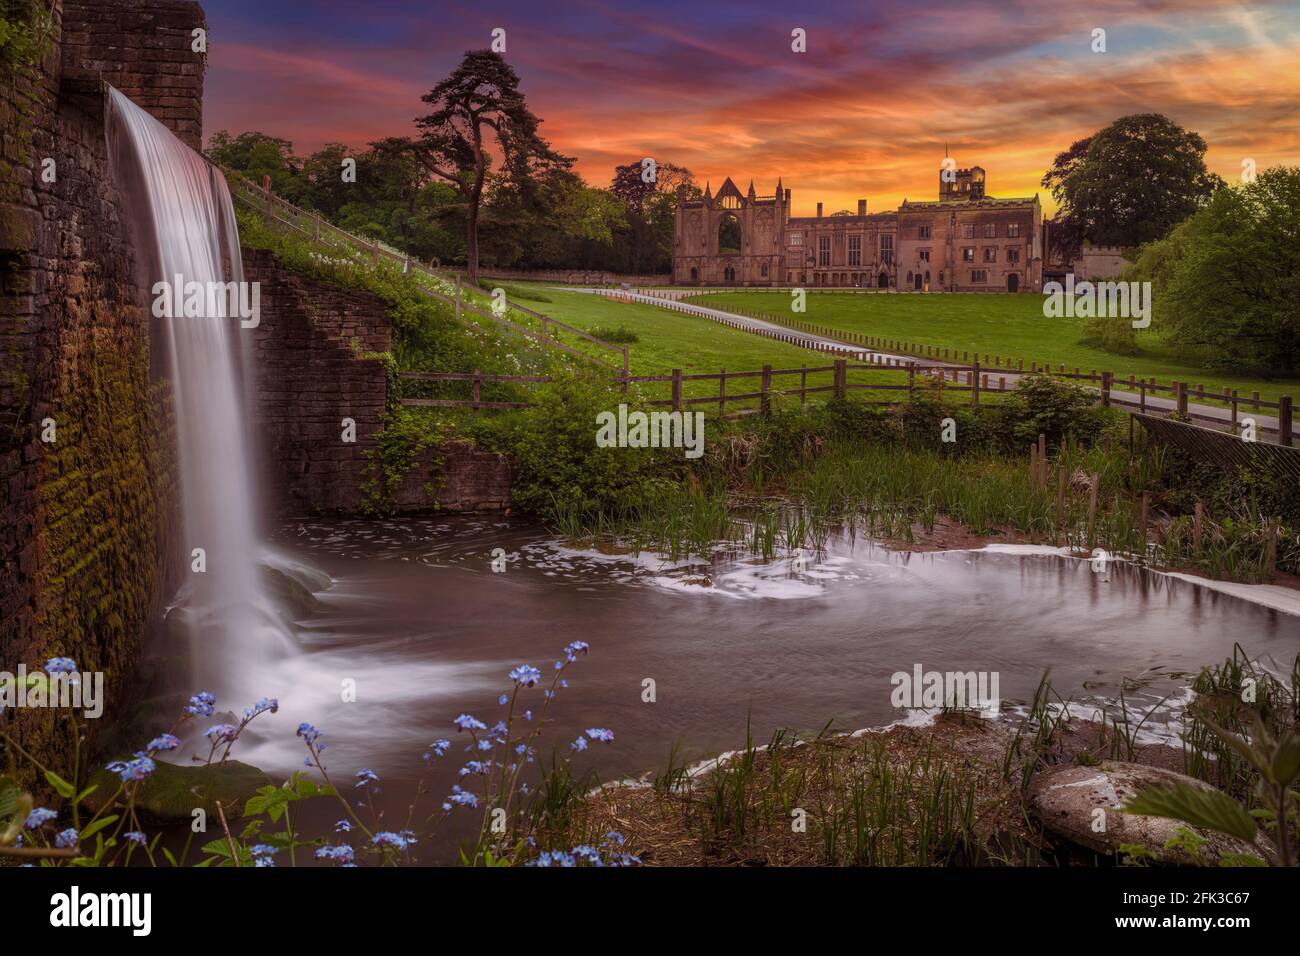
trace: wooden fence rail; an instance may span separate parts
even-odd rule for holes
[[[763,369],[684,374],[679,368],[666,375],[616,375],[611,379],[626,392],[630,384],[670,384],[670,398],[647,400],[646,404],[680,410],[691,405],[717,405],[719,416],[726,416],[726,405],[758,400],[760,413],[770,408],[772,391],[799,396],[802,405],[808,396],[828,392],[841,399],[851,391],[883,392],[905,391],[911,394],[927,376],[944,379],[946,390],[970,393],[972,404],[979,404],[983,394],[1001,395],[1015,390],[1014,382],[1009,383],[1006,374],[994,375],[977,360],[967,365],[886,362],[883,356],[869,355],[867,360],[855,362],[841,357],[829,365],[774,369],[766,364]],[[462,373],[399,372],[397,376],[402,380],[440,382],[471,382],[472,399],[399,399],[402,405],[472,408],[476,412],[482,409],[527,407],[527,402],[484,402],[479,397],[482,383],[547,383],[552,377],[543,375],[502,375],[476,372]],[[1108,372],[1102,374],[1096,401],[1104,407],[1124,407],[1146,414],[1142,403],[1122,399],[1112,391],[1113,380]],[[1278,445],[1293,445],[1289,399],[1284,395],[1278,405],[1287,415],[1279,420],[1279,428],[1256,428],[1279,435]],[[849,381],[849,373],[856,371],[889,372],[907,375],[906,382]],[[683,393],[684,383],[717,381],[717,394],[687,397]],[[758,391],[728,392],[727,382],[746,378],[759,378]],[[1201,419],[1222,425],[1224,420],[1187,414],[1186,388],[1179,392],[1180,401],[1173,411],[1184,417]],[[832,384],[808,386],[808,376],[832,373]],[[777,379],[799,376],[798,386],[787,388],[773,387]],[[1234,415],[1229,431],[1234,435],[1240,426]],[[871,404],[893,405],[902,402],[876,401]],[[736,414],[752,414],[751,409]]]

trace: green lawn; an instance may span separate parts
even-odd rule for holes
[[[684,375],[761,369],[765,363],[775,369],[830,366],[834,356],[726,327],[709,319],[674,312],[657,306],[623,302],[589,294],[569,292],[548,288],[542,292],[551,302],[520,301],[523,305],[588,332],[594,329],[624,327],[637,335],[639,340],[629,345],[630,368],[632,375],[664,375],[680,368]],[[879,370],[851,371],[849,383],[906,384],[906,374]],[[685,398],[718,394],[717,380],[682,383]],[[759,378],[729,379],[726,390],[734,394],[758,391]],[[607,360],[609,355],[574,336],[560,332],[560,341]],[[789,392],[798,388],[799,375],[774,377],[773,389]],[[807,375],[808,387],[831,385],[832,377],[830,372]],[[878,400],[899,399],[900,393],[854,391],[854,395]],[[666,383],[643,386],[653,397],[669,397],[670,387]],[[716,411],[716,406],[700,406],[701,410]],[[826,392],[808,398],[822,401]],[[735,408],[745,407],[753,403],[736,404]]]
[[[1300,399],[1300,379],[1266,381],[1208,371],[1180,358],[1151,331],[1137,331],[1140,356],[1120,356],[1081,343],[1083,319],[1047,318],[1042,315],[1042,298],[1035,295],[983,294],[876,294],[808,293],[806,313],[793,315],[790,292],[762,292],[711,293],[691,300],[715,308],[760,312],[788,319],[800,319],[824,327],[957,350],[1024,360],[1026,369],[1033,362],[1072,369],[1113,371],[1118,378],[1155,376],[1163,386],[1175,379],[1221,393],[1224,387],[1235,388],[1244,398],[1256,389],[1269,401],[1284,393]]]

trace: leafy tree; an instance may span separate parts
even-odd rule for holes
[[[1300,168],[1276,168],[1263,171],[1252,184],[1219,190],[1207,206],[1163,240],[1143,248],[1126,278],[1152,281],[1155,323],[1176,341],[1188,346],[1213,350],[1207,366],[1275,374],[1294,374],[1300,355],[1300,302],[1294,294],[1300,271]]]
[[[207,155],[213,162],[238,172],[261,186],[264,175],[270,177],[273,191],[292,202],[301,200],[301,186],[302,162],[294,154],[293,143],[255,131],[245,132],[233,137],[223,129],[210,137]]]
[[[538,133],[540,121],[528,108],[519,87],[519,77],[500,54],[488,50],[468,51],[455,71],[421,99],[434,110],[416,121],[421,132],[417,154],[429,172],[456,189],[466,202],[466,256],[470,281],[477,283],[479,268],[478,229],[480,212],[492,159],[489,151],[494,145],[502,160],[495,182],[521,187],[552,170],[569,168],[573,160],[556,153]]]
[[[1207,170],[1203,159],[1207,146],[1202,136],[1186,130],[1161,114],[1136,114],[1122,117],[1091,136],[1078,141],[1057,156],[1042,181],[1059,205],[1062,239],[1087,240],[1100,245],[1137,246],[1160,238],[1206,203],[1224,180]]]

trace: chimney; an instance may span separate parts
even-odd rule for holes
[[[858,199],[858,209],[857,214],[860,216],[865,216],[867,211],[867,203],[866,199]]]
[[[816,216],[820,219],[823,215],[823,203],[819,201],[816,205]]]

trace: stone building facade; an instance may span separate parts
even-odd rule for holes
[[[985,194],[985,171],[978,166],[940,174],[938,200],[904,203],[897,211],[869,214],[865,198],[858,201],[856,212],[845,211],[824,216],[821,202],[814,217],[791,217],[791,192],[778,181],[774,195],[758,196],[753,183],[743,194],[728,177],[715,196],[707,186],[703,198],[691,199],[679,189],[675,226],[673,277],[675,283],[705,285],[871,288],[923,291],[1041,291],[1042,282],[1042,210],[1038,197],[996,199]]]

